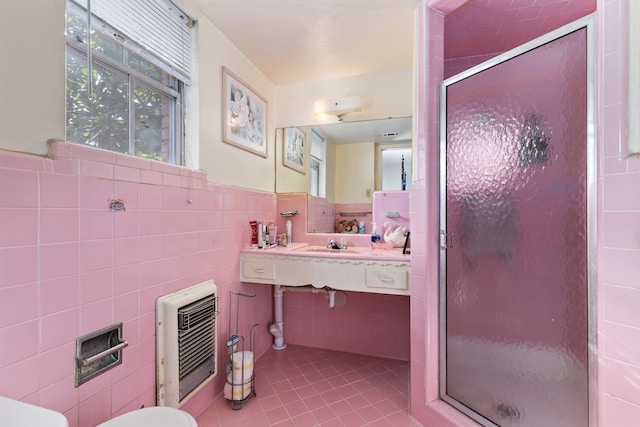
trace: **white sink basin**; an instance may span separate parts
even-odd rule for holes
[[[357,253],[360,251],[356,248],[336,249],[328,248],[324,246],[308,245],[310,246],[305,246],[295,250],[297,251],[304,252],[313,252],[334,253]]]
[[[65,416],[57,412],[40,407],[0,396],[0,426],[15,427],[68,427],[68,422]]]

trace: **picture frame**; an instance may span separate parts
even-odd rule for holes
[[[294,127],[285,128],[285,133],[283,143],[283,165],[300,173],[305,173],[305,133]]]
[[[227,68],[223,66],[222,73],[222,100],[223,104],[222,113],[223,141],[230,144],[265,158],[267,157],[267,134],[266,130],[267,122],[267,100]]]

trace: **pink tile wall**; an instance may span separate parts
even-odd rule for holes
[[[300,242],[304,241],[303,237],[307,232],[307,221],[310,214],[308,210],[306,193],[281,193],[277,195],[277,218],[275,220],[280,234],[285,233],[285,227],[288,220],[292,222],[292,238],[293,242]],[[290,217],[281,216],[280,213],[285,212],[296,211],[300,212],[294,216]]]
[[[381,191],[373,193],[373,221],[377,223],[378,231],[382,236],[384,232],[384,223],[389,222],[392,231],[399,227],[404,227],[410,232],[410,191]],[[396,212],[400,215],[397,217],[389,217],[388,215],[393,216]]]
[[[640,178],[638,156],[629,157],[627,153],[627,72],[628,68],[627,49],[628,2],[622,0],[598,1],[599,15],[599,71],[601,75],[599,91],[602,95],[599,105],[599,172],[598,187],[599,191],[598,228],[600,241],[598,294],[600,370],[599,394],[602,426],[632,426],[640,417],[640,397],[635,379],[640,371],[640,349],[637,345],[637,337],[640,326],[640,313],[634,303],[640,302],[640,266],[637,261],[640,257]]]
[[[327,302],[321,294],[285,293],[284,306],[285,336],[286,342],[313,347],[331,349],[383,357],[387,357],[405,360],[409,360],[409,298],[401,296],[380,295],[352,292],[347,292],[348,304],[343,307],[330,309]],[[286,219],[292,219],[294,242],[304,242],[313,245],[325,245],[329,239],[346,238],[348,246],[370,246],[370,235],[323,233],[306,233],[307,213],[307,193],[277,194],[277,212],[283,212],[297,209],[301,212],[292,218],[279,217],[277,222],[279,230],[283,229]]]
[[[372,215],[372,203],[345,203],[343,204],[336,204],[333,228],[330,232],[338,232],[337,224],[342,220],[351,221],[364,222],[365,228],[364,233],[371,233],[372,222],[374,222]],[[344,215],[340,215],[341,211]]]
[[[409,298],[405,296],[383,295],[354,292],[345,292],[347,303],[341,307],[330,308],[324,294],[285,292],[283,310],[286,343],[405,360],[409,360]]]
[[[598,425],[609,427],[634,426],[640,417],[640,397],[635,379],[640,371],[640,353],[637,345],[640,326],[640,313],[636,308],[640,300],[640,287],[637,279],[640,275],[640,196],[637,190],[640,186],[640,162],[637,157],[628,157],[626,150],[626,141],[627,15],[627,2],[623,0],[598,0],[598,94],[598,178],[597,189],[598,211],[598,275],[597,282],[598,348],[599,370],[597,377]],[[434,171],[437,165],[437,114],[438,84],[443,76],[442,40],[444,16],[433,10],[448,2],[442,0],[432,0],[418,7],[418,92],[417,113],[419,181],[413,184],[411,199],[412,233],[411,358],[411,414],[426,426],[470,426],[475,424],[438,400],[437,305],[437,251],[432,243],[437,240],[437,220],[432,212],[437,208],[437,176]]]
[[[0,342],[13,344],[0,346],[0,395],[31,402],[64,413],[72,427],[93,426],[115,415],[155,403],[155,299],[159,296],[211,278],[216,281],[220,298],[218,349],[220,367],[224,370],[230,291],[257,294],[256,298],[242,304],[239,320],[240,333],[246,334],[253,323],[260,323],[256,346],[257,355],[263,353],[272,343],[266,327],[272,320],[271,287],[239,283],[239,250],[250,238],[248,221],[255,218],[274,217],[277,198],[272,194],[210,184],[202,172],[63,142],[50,142],[50,158],[0,151],[0,333]],[[121,365],[74,389],[75,338],[117,322],[124,322],[124,338],[129,341]],[[184,406],[193,415],[199,414],[222,389],[225,375],[220,375]],[[110,211],[108,201],[113,198],[125,199],[126,212]]]
[[[334,219],[337,208],[335,204],[331,203],[325,198],[308,196],[308,210],[307,229],[309,232],[326,233],[330,233],[334,232]]]
[[[564,1],[532,0],[505,1],[487,0],[479,0],[469,1],[454,10],[447,7],[448,1],[435,1],[435,7],[441,10],[442,2],[447,13],[445,20],[445,42],[446,59],[466,57],[473,55],[483,55],[504,52],[573,21],[590,13],[595,9],[596,0]]]

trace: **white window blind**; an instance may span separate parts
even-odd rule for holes
[[[134,43],[161,60],[165,64],[155,64],[164,68],[168,72],[186,83],[190,83],[193,41],[193,20],[169,0],[91,0],[91,11],[93,15],[121,31],[121,34],[112,34],[115,38],[126,45],[129,41]],[[87,0],[72,0],[86,10]]]

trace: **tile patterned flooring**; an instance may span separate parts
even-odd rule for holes
[[[221,396],[196,419],[200,427],[258,427],[267,426],[290,427],[313,427],[317,426],[348,427],[368,426],[419,427],[419,423],[408,415],[408,382],[409,366],[408,362],[320,349],[289,345],[285,350],[269,350],[255,364],[255,383],[256,397],[247,400],[241,410],[232,410],[229,402]]]

